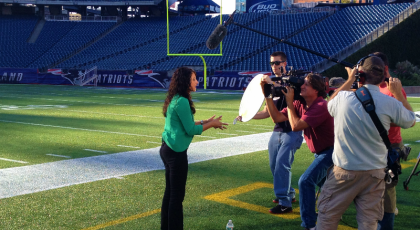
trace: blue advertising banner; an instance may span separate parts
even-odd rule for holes
[[[3,84],[34,84],[38,83],[37,80],[38,76],[37,69],[25,69],[5,68],[0,68],[0,83]]]
[[[88,82],[94,75],[92,71],[71,69],[48,69],[48,73],[38,73],[36,69],[24,69],[0,68],[0,83],[15,84],[38,84],[61,85],[80,85],[81,82],[87,82],[87,86],[93,84],[93,81]],[[96,70],[97,80],[97,85],[107,87],[136,87],[159,88],[169,88],[171,78],[166,71],[141,70],[137,70],[129,72],[125,71],[120,71]],[[246,88],[249,83],[256,75],[261,74],[271,75],[271,72],[260,72],[256,71],[238,72],[227,72],[217,71],[211,76],[207,76],[207,89],[219,89],[242,90]],[[204,72],[197,72],[197,79],[199,82],[198,88],[204,89]]]
[[[271,75],[271,72],[259,72],[255,71],[239,72],[227,72],[215,71],[215,74],[212,76],[207,76],[207,89],[223,89],[238,90],[242,90],[247,87],[249,83],[256,75],[260,74],[264,74]],[[203,72],[197,72],[197,79],[199,82],[198,88],[204,88],[204,76]]]
[[[125,71],[119,71],[99,70],[96,72],[97,76],[97,86],[125,87],[142,87],[165,88],[169,86],[170,79],[167,75],[167,72],[155,72],[152,70],[142,71],[144,70],[137,70],[132,73]],[[92,73],[85,70],[81,70],[71,69],[67,71],[63,71],[62,69],[49,69],[47,74],[40,74],[39,78],[40,84],[63,84],[78,85],[83,80],[88,78],[87,74],[91,74],[89,76],[93,76]],[[87,83],[88,85],[95,83],[92,81]]]
[[[246,3],[246,12],[265,12],[275,10],[280,10],[282,7],[282,0],[247,0]]]
[[[93,76],[91,72],[88,73],[87,70],[80,70],[72,69],[68,70],[60,69],[48,69],[48,72],[44,73],[38,73],[36,69],[24,69],[4,68],[0,68],[0,84],[38,84],[61,85],[78,85],[85,79],[87,79],[89,73],[89,77]],[[164,88],[169,87],[170,79],[167,75],[167,71],[161,72],[155,72],[152,70],[145,71],[137,70],[132,73],[129,73],[125,71],[113,71],[99,70],[96,72],[97,76],[97,85],[100,86],[123,87],[141,87]],[[93,83],[93,81],[87,83],[88,85]]]

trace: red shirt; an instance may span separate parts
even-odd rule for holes
[[[388,137],[391,143],[391,144],[398,143],[402,142],[401,132],[401,128],[397,126],[391,126],[388,132]],[[395,98],[393,94],[389,91],[385,82],[384,82],[378,87],[380,88],[380,92],[384,94]],[[403,88],[402,91],[402,92],[405,98],[407,98],[406,93]]]
[[[334,146],[334,121],[333,117],[329,114],[327,106],[327,102],[322,97],[318,97],[309,108],[306,108],[306,104],[305,101],[294,101],[294,106],[297,116],[304,121],[310,126],[304,129],[304,136],[307,144],[309,148],[312,153],[319,153],[324,150],[328,147]],[[284,108],[281,112],[287,117],[287,108]]]

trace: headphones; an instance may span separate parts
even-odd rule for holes
[[[359,70],[359,67],[362,66],[365,60],[371,57],[376,57],[376,55],[372,54],[370,54],[362,58],[358,61],[356,65],[357,71],[356,76],[355,74],[356,79],[356,82],[359,82],[363,84],[365,80],[366,76],[366,74],[362,71]]]

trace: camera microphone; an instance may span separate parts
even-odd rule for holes
[[[224,24],[224,25],[219,24],[212,33],[209,37],[206,43],[207,48],[212,49],[213,49],[217,48],[227,34],[227,29],[226,27],[232,23],[233,23],[233,17],[236,12],[236,9],[229,17],[229,18]]]
[[[212,49],[213,49],[217,48],[224,38],[226,36],[227,32],[227,28],[224,26],[220,24],[219,24],[209,37],[206,43],[207,48]]]

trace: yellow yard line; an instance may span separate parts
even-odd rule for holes
[[[145,217],[161,212],[161,209],[157,209],[151,211],[135,215],[117,220],[116,220],[102,224],[95,226],[83,229],[81,230],[96,230],[105,228],[111,226],[120,224],[126,222],[141,218]]]

